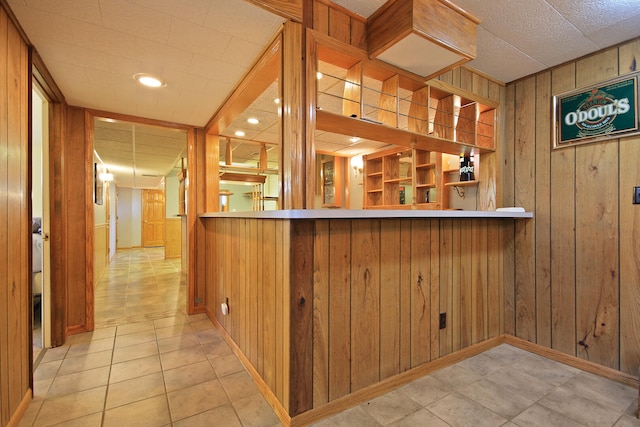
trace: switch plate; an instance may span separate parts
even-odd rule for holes
[[[634,193],[633,204],[640,204],[640,187],[634,187]]]

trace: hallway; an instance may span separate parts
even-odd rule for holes
[[[72,336],[64,346],[46,351],[34,374],[35,396],[20,425],[25,426],[227,426],[277,426],[281,424],[238,359],[205,315],[185,316],[186,283],[180,271],[180,260],[164,260],[162,249],[137,249],[119,252],[96,288],[96,328],[94,332]],[[640,426],[634,415],[637,409],[638,391],[634,389],[504,344],[412,382],[398,389],[320,422],[316,426],[435,426]]]

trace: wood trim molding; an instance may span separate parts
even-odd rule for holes
[[[9,420],[7,427],[18,427],[25,413],[33,399],[32,398],[33,393],[31,388],[28,388],[21,401]]]
[[[637,388],[640,386],[640,380],[633,376],[611,368],[583,359],[563,353],[557,350],[542,346],[514,336],[506,334],[505,337],[505,343],[561,363],[571,366],[575,368],[601,376],[617,382]]]
[[[85,110],[85,175],[86,179],[85,184],[85,198],[86,202],[85,209],[86,248],[85,275],[85,323],[87,331],[93,331],[95,322],[94,315],[94,289],[95,285],[94,280],[94,199],[93,195],[94,163],[93,159],[94,133],[94,121],[91,113]]]

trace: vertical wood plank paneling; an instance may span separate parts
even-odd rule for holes
[[[547,72],[538,75],[536,79],[536,108],[535,112],[536,122],[535,180],[535,264],[536,314],[537,331],[536,343],[551,348],[551,248],[550,219],[550,154],[552,142],[551,137],[551,73]]]
[[[334,8],[329,8],[329,35],[334,38],[338,40],[347,44],[350,44],[351,40],[350,23],[350,17],[341,11]]]
[[[532,77],[517,83],[516,88],[515,176],[516,206],[522,206],[528,211],[535,211],[535,121],[531,122],[531,117],[535,117],[535,78]],[[516,326],[516,336],[535,343],[536,335],[535,269],[534,263],[535,257],[535,218],[530,221],[516,221],[516,275],[515,280]]]
[[[469,346],[473,343],[473,314],[472,283],[472,247],[471,243],[473,238],[473,220],[460,220],[460,238],[458,242],[458,249],[453,248],[455,253],[456,249],[460,253],[459,272],[459,277],[460,285],[459,289],[460,309],[460,344],[461,348],[465,348]]]
[[[329,228],[330,237],[329,248],[329,297],[330,301],[329,320],[329,397],[330,401],[349,394],[351,390],[351,331],[352,327],[350,314],[351,300],[351,221],[330,221]]]
[[[248,233],[249,239],[247,260],[249,268],[249,314],[248,318],[249,326],[249,341],[248,345],[249,351],[248,357],[254,367],[257,367],[258,327],[258,312],[257,271],[257,252],[258,248],[257,239],[257,227],[258,219],[248,219]]]
[[[9,126],[8,119],[9,97],[5,96],[0,99],[0,273],[3,283],[9,283],[9,254],[11,250],[11,241],[9,237],[9,210],[11,205],[9,195],[10,186],[8,171],[9,167],[8,160],[10,151],[14,149],[9,143],[8,132]],[[9,374],[15,367],[10,364],[9,351],[8,326],[10,322],[9,315],[9,304],[10,300],[9,285],[0,287],[0,425],[6,425],[10,419],[11,413],[9,404],[10,394]],[[9,52],[7,39],[8,21],[5,11],[0,6],[0,92],[4,94],[8,92],[8,75],[7,65]]]
[[[634,376],[640,366],[640,245],[636,242],[640,241],[640,208],[631,204],[630,192],[633,187],[640,185],[640,170],[637,166],[637,159],[640,159],[640,137],[620,139],[620,222],[619,226],[620,240],[620,257],[620,370]]]
[[[350,24],[351,22],[351,45],[360,49],[366,50],[366,21],[358,19],[351,17]]]
[[[457,219],[451,221],[452,225],[452,259],[451,263],[452,271],[452,309],[450,319],[450,327],[452,331],[452,351],[456,351],[462,349],[462,327],[463,323],[462,290],[462,282],[463,278],[462,273],[462,238],[462,224],[461,220]]]
[[[318,1],[314,1],[314,30],[326,35],[329,35],[329,9],[327,5],[323,3]]]
[[[617,187],[619,168],[617,139],[600,144],[586,144],[576,149],[576,247],[581,249],[576,261],[576,341],[583,341],[585,345],[578,345],[578,356],[617,369],[619,365],[619,285],[618,192],[610,190]],[[618,76],[618,49],[610,49],[576,62],[576,83],[578,87],[595,83]]]
[[[459,87],[470,92],[473,92],[473,81],[474,73],[468,69],[466,68],[459,68],[460,76],[460,83]]]
[[[270,387],[275,390],[275,371],[276,357],[275,329],[276,307],[275,290],[276,286],[275,279],[275,261],[274,257],[275,251],[275,220],[265,220],[263,224],[264,241],[265,243],[263,255],[263,286],[264,326],[263,330],[264,338],[264,376],[265,380]],[[311,294],[308,298],[312,298]]]
[[[440,222],[440,247],[439,251],[440,255],[440,287],[439,291],[440,301],[440,312],[447,314],[447,327],[439,331],[439,337],[440,355],[441,357],[451,353],[453,344],[453,303],[454,305],[453,294],[453,220],[443,218]]]
[[[287,310],[288,302],[291,301],[291,280],[292,250],[293,246],[291,242],[291,222],[287,220],[282,223],[283,244],[282,255],[283,272],[282,277],[283,290],[282,294],[283,330],[283,350],[282,373],[282,383],[283,381],[282,395],[280,399],[286,411],[289,412],[291,385],[291,359],[289,356],[292,350],[290,336],[292,317],[290,310]]]
[[[430,234],[430,272],[429,283],[430,291],[430,322],[431,326],[430,333],[430,360],[434,360],[438,358],[440,354],[439,337],[439,315],[441,311],[440,306],[440,240],[440,236],[439,232],[440,226],[439,220],[429,220]]]
[[[503,146],[503,164],[501,168],[502,178],[501,184],[503,188],[501,192],[504,206],[515,206],[515,171],[514,167],[515,153],[515,134],[516,130],[515,113],[515,106],[516,86],[512,84],[507,87],[505,93],[505,99],[506,103],[505,112],[505,134]],[[504,257],[504,331],[505,333],[515,335],[515,319],[516,315],[515,292],[515,250],[513,234],[507,236],[507,231],[505,230],[504,238],[506,243]]]
[[[400,373],[400,338],[401,286],[401,265],[400,260],[401,252],[400,229],[400,220],[383,220],[381,228],[380,269],[380,380]]]
[[[284,352],[284,348],[283,344],[284,340],[284,310],[281,308],[286,306],[283,297],[284,292],[283,289],[285,285],[283,280],[284,276],[284,271],[288,264],[284,264],[285,257],[284,256],[285,239],[284,232],[284,225],[283,221],[275,221],[275,250],[274,254],[275,276],[275,299],[274,303],[275,311],[275,379],[276,383],[275,388],[275,394],[282,402],[283,389],[284,385],[283,380],[283,361],[288,355]],[[286,241],[290,237],[286,235]]]
[[[258,219],[256,235],[258,241],[257,246],[256,270],[257,270],[256,284],[257,294],[257,364],[256,368],[261,375],[264,375],[265,339],[265,324],[264,287],[264,274],[263,276],[265,247],[264,234],[264,221]]]
[[[503,283],[502,256],[503,247],[500,233],[502,228],[499,222],[494,220],[487,220],[487,274],[486,278],[487,284],[487,333],[490,338],[495,337],[501,334],[501,315],[503,308],[501,301],[501,291]]]
[[[551,222],[551,265],[551,277],[552,281],[551,296],[552,302],[551,347],[571,355],[576,355],[575,290],[575,269],[576,257],[575,222],[575,147],[564,148],[551,152],[551,204],[550,208]],[[575,88],[575,63],[570,63],[552,71],[552,95],[559,94]]]
[[[412,345],[411,336],[411,329],[412,284],[411,259],[411,249],[412,233],[410,220],[400,220],[400,308],[400,371],[403,372],[411,368],[411,349]]]
[[[487,277],[488,263],[487,259],[488,255],[487,248],[487,219],[479,219],[473,222],[472,244],[472,261],[471,265],[472,273],[471,281],[472,293],[472,317],[473,321],[472,336],[472,343],[480,342],[486,339],[488,335],[488,292]]]
[[[238,295],[238,300],[234,305],[238,311],[238,323],[239,336],[238,345],[245,354],[247,350],[248,333],[247,326],[248,307],[249,283],[247,279],[247,267],[246,223],[246,219],[238,221],[236,238],[237,242],[238,253],[236,261],[238,286],[239,290]]]
[[[313,407],[316,408],[329,401],[329,276],[330,272],[329,253],[329,220],[317,220],[315,224],[314,249],[314,312],[313,331],[314,341],[313,396]]]
[[[352,349],[351,368],[351,391],[354,392],[379,381],[380,375],[379,355],[380,351],[380,220],[353,220],[352,225],[351,247],[353,247],[351,259],[351,284],[352,288],[351,301],[351,345]]]
[[[620,139],[620,183],[619,187],[620,217],[619,231],[620,235],[620,254],[625,254],[620,256],[620,370],[632,375],[636,374],[640,365],[640,248],[637,243],[640,239],[640,209],[636,206],[631,205],[630,191],[634,187],[640,185],[640,170],[637,166],[637,160],[640,156],[640,138],[636,137]],[[640,40],[636,40],[620,47],[619,52],[619,74],[624,74],[638,69],[637,62],[640,57]]]
[[[431,352],[430,347],[431,316],[430,281],[431,277],[430,266],[430,225],[428,220],[413,220],[411,226],[411,281],[412,285],[411,302],[411,365],[414,367],[429,361]]]
[[[289,415],[294,416],[312,408],[313,404],[313,281],[313,251],[314,225],[312,221],[295,221],[291,226],[290,293],[289,310],[291,314],[290,323],[290,348],[289,357],[290,363],[289,370],[290,374],[289,391]]]

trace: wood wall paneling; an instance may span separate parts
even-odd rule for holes
[[[0,425],[16,425],[30,399],[31,376],[30,309],[31,304],[30,251],[31,244],[29,156],[29,102],[30,96],[29,49],[4,9],[0,5],[0,91],[3,95],[0,101],[0,200],[2,208],[0,212],[0,276],[4,285],[0,291]]]
[[[535,78],[531,77],[516,83],[516,92],[517,96],[515,109],[516,113],[515,118],[515,174],[514,178],[516,196],[515,205],[524,207],[528,212],[535,209],[535,193],[536,189],[535,174],[535,123],[529,119],[535,116],[536,95],[535,88]],[[531,221],[516,222],[516,266],[515,289],[516,319],[515,327],[517,336],[535,343],[536,336],[535,267],[534,263],[535,255],[535,218]]]
[[[166,230],[165,233],[166,240],[165,249],[165,258],[180,258],[181,256],[182,237],[181,226],[181,218],[166,218],[165,223]]]
[[[430,229],[428,220],[412,221],[411,226],[411,287],[411,366],[414,367],[429,361],[431,353],[430,344],[431,327],[430,323],[431,317],[430,281],[431,277],[430,264]]]
[[[535,266],[536,314],[537,332],[536,343],[551,348],[551,244],[550,221],[550,185],[551,126],[551,107],[552,103],[551,90],[551,73],[547,72],[537,75],[536,80],[536,108],[535,151]]]
[[[400,220],[383,220],[380,235],[380,302],[381,306],[380,311],[380,379],[388,378],[400,372],[400,363],[401,297],[401,245]]]
[[[552,302],[551,313],[551,347],[568,354],[575,355],[577,342],[575,338],[575,270],[576,254],[575,227],[575,157],[576,147],[570,147],[558,150],[553,150],[550,157],[550,184],[551,196],[550,217],[551,253],[551,298]],[[575,64],[571,63],[552,70],[552,95],[565,92],[575,87]]]

